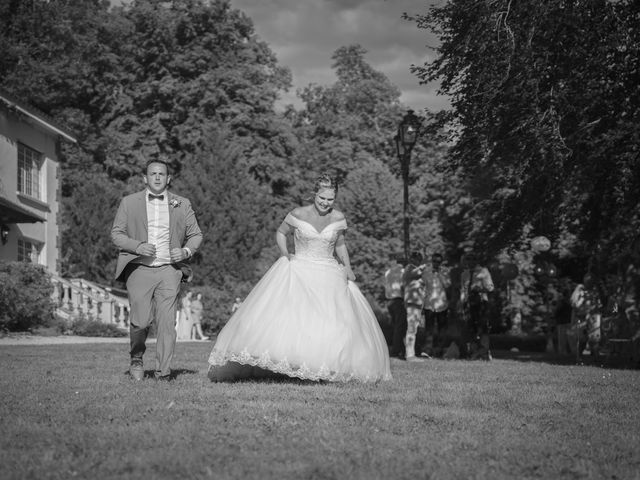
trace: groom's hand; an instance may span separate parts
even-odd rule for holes
[[[170,256],[171,260],[173,263],[182,261],[183,260],[187,258],[187,252],[182,248],[174,248],[170,250]]]
[[[156,250],[156,249],[155,245],[147,243],[141,243],[136,249],[136,254],[140,255],[149,256],[155,256]]]

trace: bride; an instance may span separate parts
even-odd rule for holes
[[[333,207],[338,189],[336,182],[331,176],[324,174],[316,180],[314,202],[310,205],[296,208],[286,215],[276,234],[276,240],[281,256],[256,285],[219,334],[209,358],[209,378],[213,381],[226,381],[255,377],[267,377],[279,374],[307,380],[376,382],[391,379],[387,344],[370,306],[355,283],[344,236],[347,225],[344,215]],[[288,253],[287,236],[293,233],[295,254]]]

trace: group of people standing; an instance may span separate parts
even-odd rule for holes
[[[413,251],[407,262],[402,255],[395,255],[395,264],[386,271],[384,277],[385,290],[392,327],[390,355],[411,362],[419,362],[432,356],[476,358],[492,359],[489,344],[488,294],[495,289],[489,271],[479,263],[473,255],[467,254],[462,259],[462,269],[458,279],[452,279],[452,269],[443,265],[443,254],[434,253],[428,264],[423,263],[423,256],[419,251]],[[462,307],[463,327],[457,342],[449,334],[450,307],[452,303],[452,284],[459,281],[459,302]],[[421,327],[425,330],[424,340],[418,344],[418,332]]]
[[[580,283],[576,284],[571,293],[563,295],[555,311],[556,346],[558,354],[570,354],[579,358],[587,355],[598,361],[603,344],[612,339],[631,341],[635,360],[640,356],[640,316],[637,305],[638,293],[640,289],[640,274],[636,265],[638,259],[632,258],[617,283],[615,290],[607,295],[602,281],[592,272],[587,272]]]

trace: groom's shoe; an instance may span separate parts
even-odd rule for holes
[[[137,381],[141,381],[143,379],[144,375],[144,369],[142,365],[136,364],[134,364],[130,366],[130,368],[129,373],[132,378]]]

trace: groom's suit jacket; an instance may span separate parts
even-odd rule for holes
[[[111,239],[120,251],[117,262],[115,278],[123,281],[127,279],[122,277],[126,267],[132,260],[141,257],[135,253],[138,246],[148,241],[148,224],[146,202],[147,189],[128,195],[122,199],[115,218],[111,232]],[[168,196],[170,225],[170,249],[188,247],[192,255],[196,252],[202,241],[203,236],[197,222],[194,212],[188,199],[165,191]],[[183,279],[191,279],[191,268],[184,262],[180,262],[175,266],[183,271]]]

